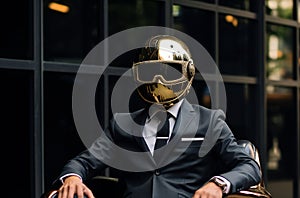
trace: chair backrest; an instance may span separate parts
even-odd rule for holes
[[[272,198],[272,195],[266,189],[264,185],[263,179],[262,178],[260,182],[258,185],[252,186],[249,189],[240,191],[236,193],[231,194],[226,196],[226,198]],[[259,164],[261,177],[262,177],[262,171],[259,157],[259,153],[256,147],[250,141],[246,140],[238,140],[237,142],[238,144],[243,146],[248,154],[254,159],[255,159],[258,164]]]
[[[259,153],[257,149],[253,143],[252,143],[248,140],[238,140],[237,143],[245,148],[246,152],[258,163],[260,167],[260,172],[262,176],[261,164],[260,163]]]
[[[123,193],[125,190],[125,186],[121,184],[121,183],[118,178],[111,177],[105,176],[96,176],[91,179],[92,180],[87,181],[87,185],[92,191],[95,197],[106,197],[119,198],[123,197]]]

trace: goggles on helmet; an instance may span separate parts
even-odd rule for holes
[[[147,83],[160,82],[165,85],[173,85],[187,80],[186,68],[188,63],[187,61],[148,61],[140,62],[133,64],[133,72],[135,80],[140,83]]]

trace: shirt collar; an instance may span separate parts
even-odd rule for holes
[[[168,109],[167,111],[173,115],[175,119],[177,118],[179,110],[182,104],[183,100],[182,98],[181,100]]]
[[[171,107],[167,110],[175,119],[177,118],[179,110],[182,104],[183,100],[182,98],[180,101],[176,103]],[[149,115],[151,116],[147,117],[151,120],[154,115],[159,111],[161,111],[161,106],[151,106],[153,107],[149,109]]]

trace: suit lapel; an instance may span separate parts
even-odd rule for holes
[[[194,128],[190,131],[194,131],[196,133],[195,128],[196,130],[197,126],[196,127],[192,125],[191,124],[193,120],[197,117],[194,109],[190,103],[188,101],[184,100],[181,107],[175,124],[174,129],[171,135],[171,138],[169,142],[159,155],[159,159],[156,159],[157,164],[161,166],[164,162],[171,161],[167,159],[170,158],[175,158],[172,160],[174,160],[179,156],[174,156],[171,154],[174,149],[175,146],[181,141],[181,137],[187,132],[185,131],[189,131],[190,127]]]
[[[147,110],[145,109],[142,111],[132,115],[132,117],[136,124],[140,125],[140,127],[134,127],[136,128],[134,134],[135,134],[134,138],[137,143],[144,153],[145,152],[149,152],[150,155],[150,151],[142,135],[142,134],[144,127],[145,122],[147,117]]]
[[[178,132],[178,136],[181,136],[185,133],[182,133],[186,130],[190,123],[195,117],[195,111],[190,103],[185,100],[184,100],[179,112],[178,115],[174,128],[174,129],[171,135],[171,140]]]

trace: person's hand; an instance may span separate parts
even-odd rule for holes
[[[222,198],[223,192],[222,194],[222,189],[214,183],[213,182],[209,182],[202,187],[197,190],[194,195],[193,198]]]
[[[66,178],[65,177],[63,185],[59,188],[58,193],[58,198],[74,198],[75,193],[76,194],[78,198],[84,198],[84,194],[87,198],[94,198],[92,191],[83,183],[79,177],[75,176],[70,176]]]

